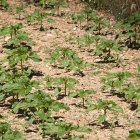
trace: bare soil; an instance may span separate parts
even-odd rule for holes
[[[57,76],[62,76],[67,75],[79,80],[79,83],[76,88],[89,89],[94,89],[98,92],[94,95],[90,95],[90,99],[96,102],[98,99],[111,100],[113,101],[122,107],[124,111],[123,113],[119,113],[118,118],[119,126],[111,129],[101,129],[101,126],[88,124],[94,121],[97,121],[97,116],[100,114],[96,111],[87,112],[84,108],[76,106],[76,104],[81,104],[81,99],[79,98],[64,97],[60,101],[66,104],[71,108],[68,112],[63,110],[55,114],[55,115],[63,118],[66,122],[70,122],[74,124],[84,125],[94,130],[89,133],[82,133],[79,135],[83,135],[83,140],[126,140],[130,129],[140,129],[140,116],[133,111],[130,110],[130,104],[124,101],[120,98],[116,96],[109,96],[109,93],[102,93],[100,80],[107,72],[111,72],[128,71],[136,74],[138,61],[140,60],[140,50],[136,50],[126,49],[119,54],[123,60],[118,68],[115,63],[96,63],[99,58],[88,52],[78,47],[77,42],[76,44],[72,44],[65,40],[65,37],[71,35],[74,37],[87,33],[83,30],[81,30],[77,24],[69,23],[69,19],[65,17],[52,17],[56,21],[53,23],[48,23],[47,20],[44,20],[43,24],[46,30],[42,32],[38,31],[39,25],[36,24],[32,25],[28,25],[25,19],[21,20],[16,19],[17,15],[12,13],[7,12],[0,10],[0,27],[7,24],[12,24],[17,22],[21,22],[24,26],[23,30],[27,32],[32,39],[34,43],[33,50],[35,50],[44,61],[37,63],[30,61],[28,63],[34,70],[42,72],[44,75]],[[54,68],[50,65],[45,62],[49,55],[45,52],[50,52],[50,50],[54,50],[57,46],[62,47],[68,47],[75,51],[82,58],[89,63],[93,64],[93,68],[85,69],[84,72],[85,76],[81,77],[77,75],[73,75],[73,72],[68,72],[64,69]],[[11,110],[8,106],[4,105],[0,105],[0,114],[5,116],[4,120],[0,120],[10,123],[13,128],[23,133],[26,140],[43,140],[39,130],[36,130],[37,126],[28,126],[32,131],[26,132],[26,117],[19,117],[11,112]],[[70,8],[62,9],[60,10],[69,13],[73,12],[75,8],[75,3],[71,2]],[[4,39],[0,37],[0,58],[3,58],[4,54],[3,53],[4,49],[2,48],[2,44],[5,43]],[[115,32],[112,29],[113,35],[107,35],[103,37],[105,38],[114,39]],[[110,120],[113,115],[111,112],[108,112],[108,120]],[[19,4],[21,1],[11,1],[9,2],[12,4]],[[29,11],[33,11],[36,7],[33,5],[31,5]],[[108,17],[114,22],[113,17]],[[49,27],[56,28],[51,30]],[[37,76],[33,78],[40,79]],[[79,5],[80,9],[83,5]],[[98,14],[104,15],[102,12]],[[48,138],[43,139],[48,140]],[[96,46],[92,46],[93,48]]]

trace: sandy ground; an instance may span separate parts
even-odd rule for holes
[[[101,126],[89,126],[88,124],[93,121],[97,120],[98,111],[92,111],[88,113],[81,107],[74,106],[74,105],[82,102],[80,98],[65,97],[60,101],[70,106],[70,111],[60,111],[54,115],[64,117],[65,122],[71,122],[74,124],[84,125],[89,127],[94,130],[89,133],[80,133],[84,136],[83,140],[126,140],[127,136],[128,136],[129,130],[136,128],[140,129],[140,122],[139,115],[129,109],[129,104],[124,101],[120,98],[116,96],[108,96],[109,93],[102,93],[100,79],[108,72],[128,71],[136,73],[136,69],[138,61],[136,61],[140,59],[140,50],[134,50],[126,49],[119,54],[123,60],[119,67],[116,67],[116,64],[111,63],[105,64],[107,63],[95,63],[99,58],[86,51],[82,51],[82,49],[78,48],[78,44],[72,44],[66,41],[64,37],[71,35],[74,37],[85,34],[85,31],[80,29],[77,24],[69,24],[67,18],[63,17],[53,17],[55,22],[51,24],[44,20],[43,24],[46,29],[43,33],[38,30],[38,24],[32,25],[28,25],[25,19],[23,20],[16,20],[17,15],[8,12],[0,11],[0,27],[7,24],[12,24],[16,22],[22,22],[24,25],[23,30],[27,32],[32,39],[34,43],[33,50],[37,51],[37,52],[43,60],[42,62],[36,63],[29,61],[29,65],[34,69],[41,72],[45,75],[56,76],[62,76],[67,75],[79,80],[79,85],[78,83],[77,88],[90,89],[94,89],[98,92],[94,95],[90,95],[90,99],[96,101],[99,99],[111,100],[115,102],[123,108],[124,112],[118,115],[118,120],[121,127],[117,127],[110,129],[101,129]],[[48,57],[48,54],[44,53],[59,47],[57,46],[64,47],[68,47],[75,51],[82,58],[89,63],[93,64],[93,68],[85,69],[84,72],[85,76],[81,77],[77,75],[75,75],[71,72],[66,72],[66,70],[51,67],[51,65],[45,63],[45,61]],[[26,120],[24,117],[20,118],[15,114],[13,114],[9,108],[4,105],[0,105],[0,114],[5,116],[4,120],[10,123],[13,128],[18,130],[23,133],[23,134],[27,140],[44,140],[41,136],[39,131],[29,132],[25,132],[25,128]],[[72,4],[70,8],[65,9],[68,14],[76,7]],[[4,39],[1,36],[0,41],[0,51],[2,48],[2,44],[4,43]],[[114,35],[108,35],[104,37],[113,39]],[[108,112],[108,119],[110,119],[113,114],[110,112]],[[15,1],[11,1],[12,4],[18,4],[21,2]],[[30,11],[33,11],[35,8],[32,4]],[[57,28],[52,30],[49,29],[50,26]],[[1,51],[0,58],[2,58],[4,54]],[[31,126],[34,131],[37,126]],[[46,137],[45,140],[49,140]],[[96,46],[92,46],[93,48]]]

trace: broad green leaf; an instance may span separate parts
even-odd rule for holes
[[[134,130],[130,130],[129,133],[128,140],[139,140],[140,138],[140,130],[136,129],[132,129]]]
[[[98,117],[98,121],[101,123],[103,123],[105,121],[106,117],[105,115],[99,115]]]

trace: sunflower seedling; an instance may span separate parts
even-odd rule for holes
[[[72,123],[67,123],[63,121],[59,121],[58,119],[58,121],[54,120],[55,121],[51,120],[53,121],[48,121],[47,123],[47,121],[41,125],[41,127],[44,131],[44,133],[50,136],[52,136],[56,139],[61,139],[65,138],[69,140],[75,140],[73,136],[70,134],[74,131],[79,132],[91,132],[91,129],[88,128],[84,126],[73,125]],[[78,140],[80,140],[79,138],[78,136]],[[77,137],[75,137],[76,139],[77,140]]]
[[[45,30],[43,25],[43,21],[46,17],[47,19],[48,13],[43,12],[42,10],[37,9],[33,12],[35,13],[31,13],[33,14],[27,16],[27,20],[28,24],[29,22],[33,23],[31,22],[37,22],[40,26],[39,30],[42,31],[44,31]]]
[[[95,51],[95,55],[99,56],[102,60],[103,59],[104,62],[119,62],[120,60],[119,56],[118,56],[117,52],[121,50],[121,49],[120,45],[115,42],[111,40],[107,40],[101,39],[96,47]]]
[[[138,129],[133,129],[129,131],[129,135],[127,139],[130,140],[139,140],[140,138],[140,130]]]
[[[29,76],[29,74],[27,72],[23,71],[21,72],[13,72],[15,73],[8,72],[6,76],[5,74],[5,77],[1,77],[0,81],[3,85],[2,88],[3,94],[6,94],[6,97],[13,96],[13,102],[15,101],[15,97],[16,95],[16,100],[20,99],[19,98],[19,95],[23,97],[27,95],[25,94],[28,94],[32,89],[32,87],[37,86],[38,83],[34,81],[30,81]]]
[[[44,80],[46,84],[45,84],[48,89],[53,89],[55,81],[55,78],[52,77],[48,75],[48,76],[45,77]]]
[[[15,10],[17,15],[18,15],[18,18],[16,19],[21,20],[21,14],[25,12],[25,5],[22,4],[22,5],[17,6]]]
[[[90,51],[91,48],[91,44],[92,45],[94,41],[94,37],[90,35],[86,35],[88,34],[81,36],[83,37],[78,37],[77,41],[79,46],[87,47]]]
[[[7,42],[7,45],[10,46],[12,46],[14,48],[20,47],[21,46],[28,47],[28,49],[31,49],[30,45],[32,45],[31,37],[30,39],[28,35],[26,32],[18,32],[14,37],[13,36],[11,40],[10,38]]]
[[[6,122],[0,122],[0,138],[3,140],[9,140],[7,139],[12,140],[20,140],[18,139],[23,140],[24,140],[23,136],[22,135],[19,131],[13,130],[10,125]]]
[[[88,66],[89,66],[87,62],[85,62],[80,58],[78,57],[76,53],[69,48],[61,48],[60,47],[56,48],[53,52],[50,53],[50,58],[48,60],[49,63],[54,65],[57,66],[61,66],[62,68],[66,68],[68,70],[73,71],[78,74],[82,76],[83,76],[83,74],[81,70]]]
[[[55,10],[56,9],[58,17],[59,16],[63,15],[60,13],[60,7],[67,8],[69,6],[68,3],[65,2],[65,0],[57,0],[59,1],[55,0],[54,5]]]
[[[75,23],[79,23],[80,28],[80,30],[82,26],[82,22],[86,21],[85,20],[85,18],[81,12],[77,13],[75,13],[71,15],[72,21]]]
[[[6,10],[8,10],[9,6],[9,4],[7,0],[0,0],[0,8]]]
[[[128,86],[124,87],[123,90],[124,97],[127,101],[131,102],[130,101],[134,104],[133,105],[135,104],[136,110],[140,104],[139,100],[140,102],[140,89],[139,85],[128,84]]]
[[[3,37],[10,35],[11,39],[15,36],[16,36],[19,31],[23,26],[22,23],[18,23],[13,25],[12,24],[10,25],[6,25],[2,27],[1,26],[0,32],[0,36],[5,36]]]
[[[72,97],[80,97],[82,100],[82,107],[85,107],[85,100],[88,95],[94,94],[97,92],[94,90],[89,90],[79,89],[77,90],[71,94],[69,95]]]
[[[63,85],[64,87],[64,93],[65,97],[67,94],[67,92],[69,96],[71,90],[73,89],[75,85],[79,83],[79,81],[73,78],[69,77],[57,77],[59,78],[55,78],[55,81],[56,85]],[[67,91],[67,90],[69,90],[69,94]]]
[[[131,48],[136,48],[136,49],[140,47],[139,42],[139,38],[140,40],[139,36],[140,28],[139,29],[140,23],[140,15],[137,11],[136,13],[133,13],[132,15],[125,19],[121,21],[114,25],[115,28],[121,27],[123,29],[122,33],[118,34],[116,37],[116,39],[125,39],[126,43],[125,41],[125,45],[126,45]]]
[[[93,22],[94,22],[96,26],[96,30],[98,31],[98,35],[102,34],[101,33],[102,28],[104,27],[108,27],[110,24],[108,20],[103,17],[100,17],[94,14],[93,14],[91,18]],[[93,26],[94,26],[94,25],[93,24]]]
[[[87,104],[89,104],[89,109],[88,107],[87,111],[98,110],[104,111],[103,112],[103,114],[99,115],[98,118],[99,123],[103,124],[106,128],[107,120],[106,121],[107,116],[107,111],[112,111],[110,112],[118,113],[123,112],[122,108],[114,102],[112,101],[102,100],[98,100],[97,103],[93,104],[93,103],[90,102],[92,101],[87,101]]]
[[[24,68],[24,62],[25,62],[29,59],[31,59],[36,62],[40,62],[42,59],[38,56],[36,52],[33,51],[29,48],[25,46],[21,46],[18,48],[16,48],[12,50],[8,50],[6,51],[7,55],[7,60],[10,66],[13,67],[14,67],[18,64],[20,64],[20,68],[22,72]]]
[[[126,71],[126,72],[109,73],[104,77],[101,79],[101,81],[104,85],[103,84],[102,90],[104,91],[108,89],[111,91],[109,92],[114,94],[121,93],[122,93],[123,87],[127,85],[126,81],[128,80],[129,77],[130,79],[131,73]]]
[[[91,19],[92,12],[93,12],[90,6],[85,6],[85,8],[81,11],[83,14],[83,15],[85,18],[87,22],[87,27],[88,25],[88,23]]]

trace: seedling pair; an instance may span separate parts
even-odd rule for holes
[[[83,75],[83,74],[81,70],[88,66],[88,63],[84,62],[81,58],[78,57],[76,53],[69,48],[61,48],[60,47],[56,48],[51,54],[50,52],[50,57],[48,62],[51,64],[56,65],[54,66],[59,66],[63,68],[66,68],[68,70],[74,71],[75,73]]]
[[[131,74],[128,72],[119,72],[117,73],[111,73],[106,76],[107,77],[102,78],[102,83],[103,81],[104,85],[102,89],[105,90],[110,89],[110,93],[117,94],[117,95],[121,95],[125,100],[131,102],[135,102],[139,107],[140,94],[140,90],[139,85],[135,85],[126,81],[130,78]]]
[[[74,125],[71,123],[67,123],[63,121],[55,121],[51,120],[53,121],[46,122],[40,126],[42,127],[40,128],[43,128],[45,134],[49,135],[57,139],[60,139],[65,137],[66,139],[71,140],[81,140],[80,136],[74,137],[71,135],[71,132],[75,131],[80,132],[89,132],[92,130],[88,128],[83,126]]]
[[[101,79],[101,82],[104,84],[102,88],[104,91],[108,89],[110,90],[110,93],[113,93],[116,92],[114,93],[121,92],[123,88],[123,86],[127,85],[126,81],[128,80],[129,77],[130,79],[131,73],[126,71],[126,72],[109,73],[104,77]]]
[[[133,13],[132,15],[125,19],[119,22],[115,25],[116,28],[121,27],[123,29],[122,33],[118,34],[116,37],[116,39],[125,38],[127,39],[126,44],[128,47],[133,48],[140,48],[136,46],[139,46],[140,43],[139,40],[140,24],[140,14],[138,13]]]
[[[60,86],[61,84],[64,90],[64,94],[66,97],[67,93],[69,95],[71,90],[73,89],[75,85],[79,83],[79,81],[73,78],[65,76],[66,77],[56,77],[54,78],[50,76],[46,76],[48,77],[45,77],[46,87],[50,88],[54,87],[55,89],[55,93],[60,94],[61,90],[61,86]],[[70,92],[67,91],[68,89],[69,91]]]
[[[75,14],[72,14],[71,17],[74,22],[79,22],[80,27],[81,29],[81,26],[82,22],[86,21],[87,23],[87,27],[90,20],[91,20],[91,16],[93,12],[91,8],[89,6],[85,6],[84,9],[79,12]]]

